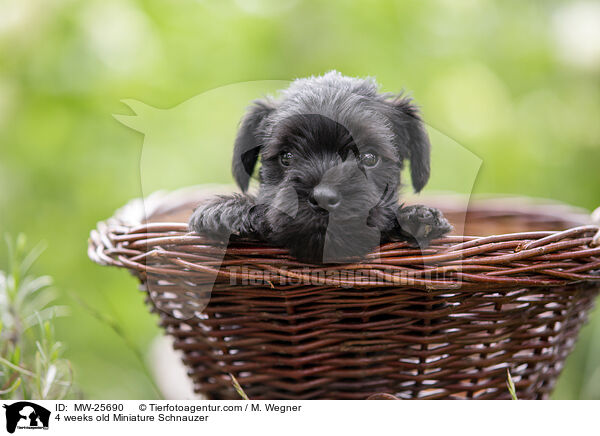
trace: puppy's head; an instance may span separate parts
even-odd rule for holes
[[[376,84],[371,80],[349,78],[333,72],[320,77],[296,80],[278,101],[256,101],[243,120],[235,144],[232,173],[243,192],[247,190],[250,177],[260,156],[261,162],[258,201],[267,205],[266,219],[272,228],[271,241],[288,248],[293,255],[303,260],[324,263],[360,258],[379,244],[381,234],[392,226],[404,161],[409,161],[413,187],[418,193],[429,179],[429,142],[416,108],[408,98],[378,93]]]

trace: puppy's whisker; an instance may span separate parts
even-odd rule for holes
[[[374,208],[380,207],[385,204],[388,203],[391,198],[393,194],[391,189],[389,188],[389,184],[386,184],[386,185],[383,192],[378,201],[373,207]]]

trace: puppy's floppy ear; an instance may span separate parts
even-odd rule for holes
[[[431,146],[417,107],[413,103],[411,99],[400,95],[387,102],[391,108],[388,115],[392,123],[393,129],[396,136],[395,140],[401,159],[409,158],[410,162],[412,182],[415,192],[420,192],[426,184],[429,179],[430,173],[430,150]]]
[[[232,165],[232,171],[236,182],[244,193],[248,189],[249,181],[259,156],[260,148],[262,146],[261,129],[263,122],[266,118],[274,109],[272,102],[264,100],[256,100],[243,118],[235,141]]]

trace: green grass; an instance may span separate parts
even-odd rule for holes
[[[513,380],[509,370],[507,368],[507,383],[506,381],[508,392],[509,390],[510,395],[513,400],[518,400],[518,398],[516,392],[516,388]]]

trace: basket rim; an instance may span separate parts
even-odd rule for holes
[[[507,213],[507,203],[523,215],[532,214],[557,218],[573,226],[561,231],[535,231],[508,233],[483,236],[449,236],[433,241],[431,247],[421,252],[403,242],[383,243],[376,255],[370,255],[366,261],[330,266],[303,264],[289,257],[284,249],[270,247],[263,243],[252,241],[240,241],[230,244],[227,253],[245,261],[251,268],[245,272],[224,271],[222,265],[236,265],[230,259],[219,265],[201,260],[225,251],[223,246],[189,231],[187,223],[173,222],[144,223],[145,218],[167,213],[212,194],[227,192],[230,188],[217,185],[201,185],[170,191],[158,191],[145,198],[131,200],[106,221],[99,222],[97,228],[91,231],[88,243],[88,257],[98,264],[125,268],[144,279],[147,274],[172,275],[182,278],[208,274],[223,280],[256,278],[256,271],[266,271],[278,278],[314,280],[307,273],[339,271],[375,271],[378,280],[317,280],[316,285],[365,287],[386,286],[421,288],[430,290],[469,289],[526,286],[559,286],[586,281],[600,281],[600,248],[595,244],[600,234],[600,227],[592,223],[589,212],[554,200],[504,195],[479,195],[470,197],[469,206],[497,213]],[[149,265],[147,259],[160,257],[166,260],[168,268]],[[466,197],[457,195],[444,195],[439,197],[448,202],[464,201]],[[204,257],[185,252],[185,247],[200,247]],[[274,258],[283,259],[290,268],[283,270],[281,264],[265,261]]]

